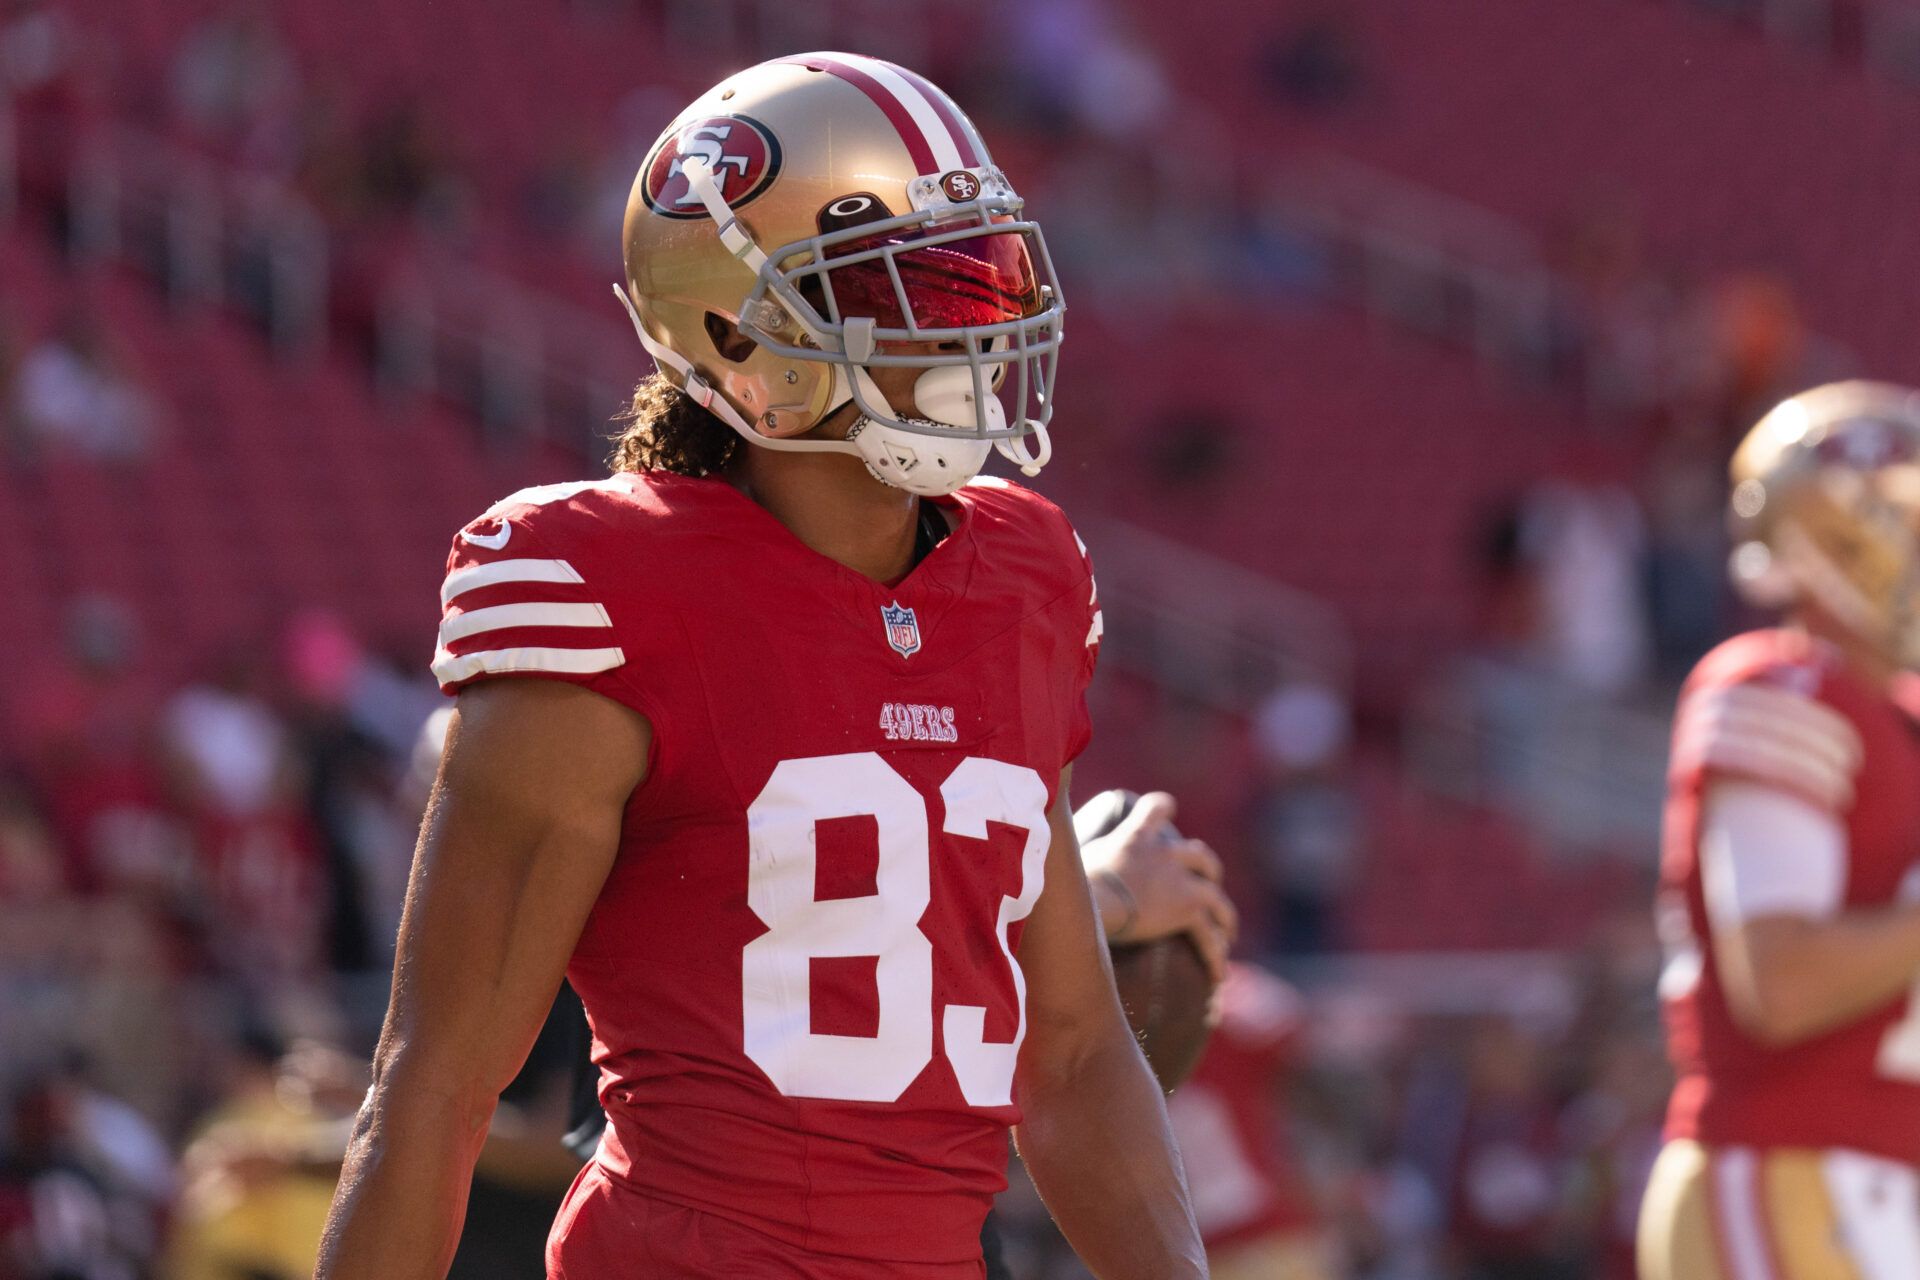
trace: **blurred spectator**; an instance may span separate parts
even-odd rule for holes
[[[1543,1045],[1506,1018],[1489,1017],[1474,1028],[1468,1046],[1466,1092],[1450,1178],[1452,1244],[1466,1280],[1577,1280],[1582,1274],[1582,1241],[1570,1234],[1573,1187],[1565,1158]]]
[[[415,836],[424,807],[424,791],[415,805],[405,775],[424,726],[445,701],[426,678],[403,674],[380,656],[367,653],[338,614],[312,609],[292,618],[282,636],[282,657],[293,697],[291,725],[307,777],[307,812],[322,849],[332,910],[327,951],[335,970],[385,973],[389,966]],[[434,741],[433,758],[437,764],[439,741]]]
[[[520,179],[518,195],[519,222],[533,236],[552,243],[563,243],[574,238],[594,198],[594,154],[577,135],[568,134],[550,139]]]
[[[445,130],[436,127],[418,98],[402,95],[380,106],[362,130],[358,142],[360,198],[375,218],[419,215],[443,230],[450,226],[464,199],[453,165],[445,153]]]
[[[1063,116],[1079,128],[1116,141],[1132,141],[1164,120],[1174,101],[1171,83],[1153,51],[1126,29],[1120,12],[1095,0],[1040,0],[1011,8],[1014,29],[1010,56],[999,70],[1019,91],[1012,103],[1033,123],[1044,129],[1058,129]]]
[[[28,441],[51,450],[70,450],[106,462],[134,461],[146,452],[153,435],[152,411],[147,396],[120,368],[96,315],[76,310],[65,318],[58,333],[37,345],[21,362],[15,390],[16,409]]]
[[[146,1216],[139,1205],[125,1203],[86,1161],[75,1137],[76,1097],[71,1087],[54,1077],[29,1081],[12,1095],[6,1147],[0,1149],[0,1275],[23,1280],[135,1280],[141,1273],[142,1246],[150,1247]]]
[[[1594,1280],[1636,1280],[1635,1239],[1639,1210],[1661,1141],[1670,1076],[1659,1043],[1643,1028],[1627,1028],[1592,1046],[1596,1059],[1593,1084],[1570,1104],[1566,1118],[1569,1139],[1579,1154],[1580,1191],[1591,1226]]]
[[[1764,272],[1732,273],[1716,281],[1706,299],[1718,393],[1730,435],[1738,435],[1787,394],[1800,390],[1799,377],[1806,358],[1806,337],[1797,302],[1789,285],[1777,276]]]
[[[69,1053],[60,1070],[61,1087],[68,1092],[72,1147],[79,1161],[94,1174],[116,1203],[116,1230],[134,1256],[145,1258],[157,1253],[161,1229],[176,1189],[174,1161],[170,1148],[150,1119],[132,1104],[101,1086],[98,1065],[83,1052]]]
[[[1641,596],[1639,572],[1644,534],[1641,518],[1630,493],[1614,484],[1576,481],[1546,484],[1529,495],[1523,513],[1523,547],[1537,581],[1534,645],[1537,656],[1549,670],[1587,689],[1616,694],[1632,687],[1648,672],[1650,644]]]
[[[323,1044],[306,1044],[285,1055],[271,1039],[255,1031],[225,1054],[219,1100],[187,1143],[181,1164],[184,1184],[168,1269],[174,1280],[300,1280],[312,1274],[317,1263],[318,1245],[356,1108],[366,1085],[362,1064]]]
[[[1154,480],[1172,489],[1184,490],[1186,496],[1201,502],[1213,501],[1222,474],[1232,466],[1235,434],[1228,414],[1197,404],[1162,416],[1147,434],[1152,446],[1148,462]]]
[[[1688,348],[1686,290],[1650,259],[1640,210],[1629,194],[1609,189],[1582,204],[1555,246],[1556,264],[1575,294],[1581,360],[1585,362],[1586,393],[1590,406],[1601,418],[1635,420],[1661,411],[1675,392]]]
[[[65,243],[69,232],[68,203],[73,165],[88,91],[80,71],[80,34],[64,7],[44,0],[6,0],[0,11],[0,98],[7,99],[15,130],[17,196],[24,208],[41,213],[56,240]]]
[[[274,6],[261,0],[250,0],[203,19],[184,37],[174,59],[171,78],[174,103],[182,123],[193,133],[224,150],[239,150],[248,133],[276,114],[283,116],[293,111],[300,89],[296,63],[279,28]]]
[[[50,828],[34,803],[23,779],[0,773],[0,905],[31,904],[59,897],[67,890],[67,870]],[[5,957],[8,949],[0,942],[0,957]]]
[[[1169,1116],[1183,1156],[1193,1206],[1215,1280],[1329,1280],[1343,1273],[1292,1147],[1286,1094],[1306,1015],[1298,995],[1281,980],[1255,967],[1236,962],[1217,995],[1219,1021],[1195,1075],[1169,1098]]]
[[[1284,954],[1313,954],[1341,946],[1341,905],[1356,876],[1361,839],[1359,807],[1344,773],[1351,734],[1351,711],[1341,694],[1321,684],[1297,683],[1273,693],[1255,715],[1253,736],[1265,777],[1250,825],[1255,851],[1272,900],[1271,941]]]
[[[1727,505],[1726,450],[1707,421],[1693,418],[1677,421],[1660,435],[1642,475],[1640,494],[1648,530],[1644,558],[1645,589],[1653,649],[1659,675],[1676,683],[1729,629]]]
[[[31,446],[25,436],[19,393],[19,374],[23,357],[21,332],[12,312],[0,304],[0,452],[0,457],[27,451]]]
[[[1259,70],[1270,91],[1290,105],[1305,111],[1331,111],[1350,104],[1364,89],[1365,77],[1362,41],[1355,16],[1346,8],[1328,8],[1307,15],[1268,42],[1259,59]]]
[[[191,810],[242,820],[257,817],[283,806],[292,793],[298,773],[291,738],[283,721],[264,699],[267,673],[250,653],[238,649],[226,656],[213,680],[187,687],[173,697],[163,716],[164,738],[178,767],[177,775]]]
[[[110,596],[82,596],[67,606],[62,650],[22,672],[9,700],[8,721],[15,735],[11,745],[63,849],[66,882],[83,892],[117,888],[166,902],[176,890],[184,866],[179,838],[164,808],[164,791],[151,754],[148,695],[141,682],[142,636],[130,609]]]
[[[241,647],[226,655],[213,679],[181,690],[165,708],[162,733],[179,797],[193,824],[204,883],[217,924],[212,934],[217,960],[264,995],[313,977],[321,955],[324,884],[315,838],[301,802],[302,767],[291,731],[266,698],[268,670],[250,650]]]

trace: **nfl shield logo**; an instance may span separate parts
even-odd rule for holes
[[[888,644],[903,657],[909,657],[921,647],[921,640],[914,609],[900,606],[897,601],[881,608]]]

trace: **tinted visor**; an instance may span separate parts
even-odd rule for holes
[[[1019,320],[1038,314],[1045,306],[1026,232],[981,231],[926,246],[917,242],[965,228],[946,227],[864,238],[833,246],[827,251],[825,277],[841,318],[870,316],[879,328],[947,329],[983,326]]]

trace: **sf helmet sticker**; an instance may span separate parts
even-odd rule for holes
[[[705,218],[709,214],[699,198],[691,191],[683,173],[685,160],[695,158],[705,161],[729,206],[737,209],[762,193],[780,171],[781,153],[778,142],[765,126],[747,116],[720,116],[694,120],[664,136],[644,166],[643,194],[650,211],[665,217],[683,219]]]
[[[973,174],[964,170],[955,170],[944,175],[941,180],[941,187],[948,198],[957,203],[963,203],[974,200],[981,194],[981,183]]]

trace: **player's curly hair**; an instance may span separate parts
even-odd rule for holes
[[[702,476],[720,471],[734,456],[742,441],[730,427],[656,372],[637,383],[630,407],[615,419],[622,425],[608,463],[614,472],[662,471],[681,475]]]

